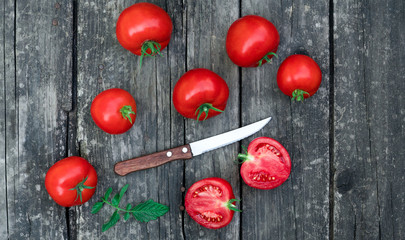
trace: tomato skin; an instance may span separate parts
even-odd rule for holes
[[[116,27],[116,35],[120,44],[126,49],[137,55],[141,55],[141,48],[145,41],[154,41],[160,44],[162,50],[167,46],[170,40],[173,27],[172,22],[167,12],[158,6],[150,3],[136,3],[124,10],[119,16]],[[148,53],[150,53],[150,49],[148,49]]]
[[[196,112],[199,107],[207,103],[224,112],[229,95],[229,88],[225,81],[217,74],[207,69],[201,68],[197,69],[194,69],[187,72],[177,81],[173,91],[173,102],[174,106],[179,113],[186,118],[197,119],[198,115]],[[221,113],[220,111],[216,111],[212,109],[208,109],[208,117],[204,111],[200,116],[198,120],[204,120],[215,116]]]
[[[260,60],[267,55],[269,59],[273,58],[273,55],[268,55],[271,52],[276,53],[280,40],[279,34],[275,26],[269,21],[261,16],[253,15],[247,15],[235,21],[230,27],[227,34],[226,43],[226,48],[229,58],[237,65],[241,67],[257,67]],[[267,62],[265,59],[263,63]]]
[[[278,187],[288,179],[291,169],[291,162],[290,157],[286,149],[278,142],[272,138],[264,137],[260,137],[253,140],[249,145],[247,150],[248,154],[247,160],[242,165],[240,170],[242,178],[246,184],[253,188],[262,189],[272,189]],[[276,150],[271,150],[272,146]],[[276,153],[280,154],[278,157]]]
[[[188,190],[185,197],[185,207],[187,212],[193,220],[194,220],[199,224],[207,228],[216,229],[224,227],[230,223],[235,212],[227,208],[227,203],[228,201],[235,198],[231,185],[225,180],[221,178],[213,177],[211,178],[206,178],[196,182]],[[205,186],[208,190],[203,190]]]
[[[88,161],[83,158],[74,156],[73,156],[60,160],[50,167],[45,178],[45,186],[48,193],[56,203],[65,207],[69,207],[82,204],[88,201],[93,195],[96,189],[97,181],[97,174],[93,166]],[[82,182],[82,181],[87,178],[83,185],[93,188],[86,188],[81,192],[82,198],[82,202],[77,195],[77,190],[70,190],[76,187],[78,183]]]
[[[132,127],[134,123],[136,118],[136,103],[134,99],[131,94],[126,91],[122,89],[117,88],[113,88],[104,91],[97,95],[94,99],[91,106],[91,115],[95,123],[99,127],[104,131],[111,134],[121,134],[127,131]],[[132,110],[135,114],[130,114],[131,121],[123,117],[122,113],[119,111],[125,106],[131,106]]]
[[[280,90],[286,95],[293,97],[293,92],[298,89],[309,93],[302,96],[306,99],[316,93],[320,86],[322,78],[322,73],[320,68],[316,62],[311,58],[305,55],[297,54],[288,57],[283,61],[278,70],[277,75],[277,83]]]

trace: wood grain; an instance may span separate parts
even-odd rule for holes
[[[335,180],[334,234],[335,239],[403,239],[404,235],[405,189],[403,182],[404,158],[404,121],[405,111],[404,98],[402,94],[405,90],[404,80],[405,68],[405,31],[401,23],[405,21],[403,1],[365,2],[348,1],[344,4],[335,0],[335,30],[334,34],[335,62],[335,91],[334,96],[335,122],[334,157]]]
[[[51,200],[44,187],[44,178],[47,170],[52,164],[66,156],[66,140],[67,112],[71,107],[71,73],[72,5],[68,2],[57,10],[52,3],[45,1],[30,2],[26,1],[16,3],[12,1],[5,1],[4,12],[5,54],[5,71],[4,76],[5,90],[6,158],[5,163],[7,198],[7,224],[8,238],[13,239],[43,238],[48,239],[66,239],[68,230],[65,216],[66,210]]]
[[[118,42],[115,35],[115,23],[120,13],[126,8],[132,5],[134,1],[84,1],[79,3],[78,10],[78,117],[78,140],[80,144],[81,155],[89,160],[96,168],[100,177],[95,197],[88,204],[77,209],[76,222],[71,223],[76,227],[79,236],[86,238],[90,237],[153,239],[159,239],[161,235],[175,240],[181,234],[182,224],[181,220],[182,214],[179,207],[182,203],[182,184],[183,166],[182,162],[166,164],[162,169],[155,168],[137,172],[124,177],[119,177],[113,172],[113,167],[116,162],[160,151],[174,146],[184,144],[184,137],[176,138],[182,131],[182,118],[172,117],[171,96],[172,78],[179,76],[183,57],[175,61],[173,57],[178,56],[175,50],[181,50],[183,41],[182,29],[174,28],[175,42],[162,51],[163,56],[154,58],[144,58],[141,70],[139,66],[139,57],[124,49]],[[109,186],[116,190],[127,183],[131,184],[127,193],[127,201],[137,203],[150,199],[166,205],[170,205],[171,211],[159,220],[150,222],[146,224],[133,221],[125,224],[121,222],[105,233],[101,233],[101,226],[112,213],[104,209],[97,215],[90,215],[90,207],[100,197]],[[89,113],[89,108],[92,100],[100,91],[115,87],[124,88],[133,95],[137,103],[137,118],[133,127],[126,133],[114,136],[105,133],[94,124]],[[183,22],[181,15],[176,14],[182,12],[181,2],[177,2],[178,6],[171,2],[171,8],[169,13],[174,21]],[[167,4],[164,0],[151,2],[165,9]],[[93,219],[90,224],[86,219]],[[173,51],[169,52],[172,46]]]
[[[187,1],[187,70],[198,68],[206,68],[213,71],[222,77],[227,83],[230,90],[230,93],[225,112],[219,115],[202,122],[197,122],[191,119],[186,119],[186,143],[198,140],[234,129],[240,127],[239,114],[239,77],[238,68],[231,62],[226,53],[225,46],[225,42],[227,30],[238,14],[239,8],[239,2],[231,0],[223,1]],[[203,154],[185,162],[185,183],[186,189],[199,180],[209,177],[220,177],[228,181],[233,188],[236,197],[240,199],[238,167],[234,162],[237,156],[239,145],[237,143]],[[199,225],[186,214],[185,216],[184,229],[186,239],[236,239],[240,237],[239,230],[240,221],[238,212],[233,217],[232,222],[225,228],[218,231],[204,228]]]
[[[284,184],[273,190],[260,190],[249,187],[242,182],[242,239],[266,239],[270,237],[276,239],[327,239],[329,232],[329,88],[329,27],[328,23],[329,7],[327,2],[313,1],[282,1],[278,2],[270,1],[242,1],[242,16],[253,14],[260,15],[271,21],[279,31],[280,37],[280,44],[277,52],[279,59],[273,58],[272,64],[266,64],[259,68],[242,68],[242,89],[241,98],[242,123],[246,124],[270,116],[274,118],[261,132],[241,142],[246,147],[255,137],[264,136],[273,138],[280,142],[287,150],[291,156],[292,168],[290,177]],[[323,77],[320,89],[313,97],[306,99],[303,104],[293,102],[278,89],[276,77],[278,67],[285,58],[295,53],[300,53],[308,55],[316,61],[322,70]]]

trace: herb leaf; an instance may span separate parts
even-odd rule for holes
[[[109,198],[112,191],[112,190],[111,186],[110,188],[108,188],[104,196],[104,200],[107,201],[108,201]]]
[[[141,222],[147,222],[152,220],[156,220],[158,217],[162,216],[169,211],[169,207],[155,202],[151,199],[150,199],[145,202],[141,203],[134,207],[131,211],[136,220],[140,221]]]
[[[147,222],[153,220],[155,220],[159,217],[164,215],[169,211],[169,207],[163,204],[157,203],[150,199],[145,202],[139,204],[134,207],[133,208],[131,204],[127,204],[125,209],[118,206],[123,196],[126,192],[128,188],[129,184],[126,184],[120,191],[119,193],[115,194],[110,203],[109,200],[110,196],[112,192],[112,188],[108,188],[103,198],[101,198],[101,202],[96,202],[93,206],[91,212],[94,214],[99,212],[102,207],[106,204],[114,208],[115,210],[113,214],[107,222],[103,224],[102,229],[103,232],[107,230],[113,226],[119,221],[121,217],[120,212],[123,212],[123,217],[126,222],[130,217],[132,213],[135,219],[141,222]]]
[[[104,204],[104,202],[96,202],[93,206],[91,212],[93,214],[95,214],[100,211]]]
[[[118,208],[113,214],[110,219],[107,223],[103,224],[102,228],[102,232],[106,231],[107,230],[113,226],[119,221],[120,217],[119,213],[118,212]]]

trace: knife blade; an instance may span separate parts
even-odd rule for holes
[[[135,171],[142,170],[159,166],[171,161],[182,159],[190,159],[194,156],[197,156],[206,152],[231,144],[252,135],[262,129],[271,119],[271,117],[264,119],[256,122],[237,129],[233,130],[217,135],[181,146],[151,154],[119,162],[115,164],[114,171],[119,175],[123,176]]]

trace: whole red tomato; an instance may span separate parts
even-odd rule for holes
[[[291,162],[289,154],[281,144],[272,138],[264,137],[260,137],[253,140],[248,146],[247,153],[237,155],[242,161],[242,165],[240,171],[242,178],[246,184],[252,187],[260,189],[272,189],[279,186],[288,179],[291,169]]]
[[[45,178],[45,186],[48,193],[56,203],[65,207],[69,207],[82,204],[88,201],[93,195],[96,189],[97,181],[97,173],[91,164],[86,160],[80,157],[73,156],[71,157],[65,158],[55,163],[48,171]]]
[[[229,58],[237,65],[241,67],[256,67],[270,61],[273,56],[277,56],[276,54],[280,40],[279,34],[275,26],[269,21],[261,16],[253,15],[248,15],[237,20],[231,25],[228,31],[226,41],[226,48]]]
[[[316,93],[320,86],[322,78],[321,70],[317,63],[311,58],[305,55],[296,54],[288,57],[283,61],[278,70],[277,77],[277,82],[278,86],[283,93],[293,98],[292,100],[302,101]]]
[[[235,199],[231,185],[224,179],[212,177],[200,180],[192,185],[187,192],[185,198],[185,207],[187,212],[193,220],[194,220],[199,224],[207,228],[216,229],[224,227],[230,223],[233,217],[235,211],[240,211],[233,203],[240,200]]]
[[[225,81],[217,74],[207,69],[200,68],[198,69],[194,69],[187,72],[179,79],[174,88],[173,93],[173,104],[178,112],[185,117],[198,120],[204,120],[217,115],[224,111],[226,106],[229,93],[229,89]]]
[[[134,99],[131,94],[126,91],[122,89],[117,88],[113,88],[104,91],[97,95],[94,99],[91,106],[91,115],[95,123],[99,127],[104,131],[111,134],[120,134],[125,132],[130,129],[133,125],[135,121],[136,117],[136,103]]]
[[[145,56],[153,56],[160,53],[168,44],[170,40],[173,27],[172,22],[168,14],[162,8],[150,3],[137,3],[125,9],[119,16],[116,27],[116,35],[120,44],[126,49],[137,55],[141,55],[140,66],[142,63],[142,58]]]

